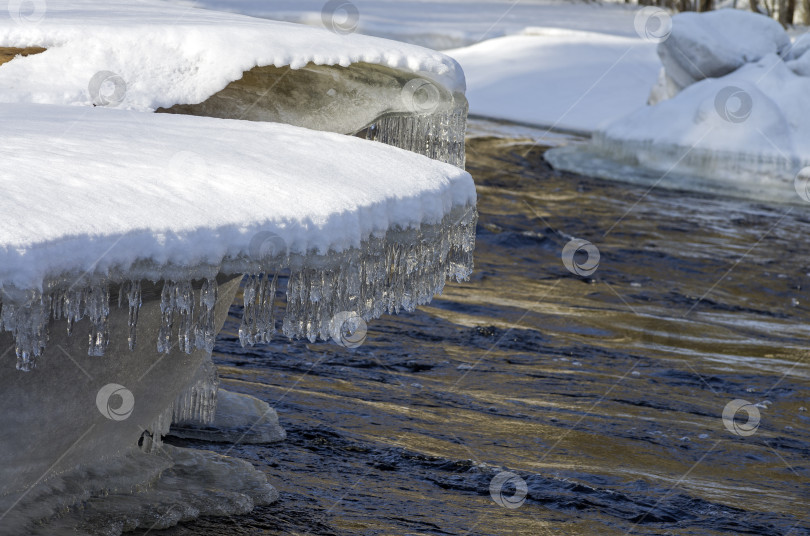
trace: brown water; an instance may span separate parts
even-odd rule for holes
[[[353,351],[328,343],[278,340],[267,347],[240,349],[237,336],[238,301],[215,350],[224,387],[263,398],[277,410],[289,437],[283,444],[264,446],[181,443],[246,458],[263,470],[282,494],[279,502],[242,517],[206,518],[160,533],[175,535],[285,534],[338,535],[751,534],[810,535],[810,374],[808,313],[810,206],[783,206],[635,186],[554,172],[542,161],[544,148],[526,140],[494,138],[468,139],[468,168],[478,185],[480,218],[474,275],[469,283],[451,285],[430,305],[412,313],[371,322],[366,343]],[[561,262],[561,251],[572,236],[593,242],[601,254],[599,266],[589,278],[572,275]],[[760,423],[753,435],[737,435],[727,430],[720,415],[734,398],[759,405]],[[490,482],[501,471],[512,471],[528,491],[518,508],[501,507],[490,495]],[[517,490],[509,483],[502,490],[507,499]]]

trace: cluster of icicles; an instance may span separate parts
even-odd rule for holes
[[[467,110],[466,100],[462,100],[451,111],[431,114],[400,114],[381,117],[367,129],[366,138],[427,156],[432,159],[451,164],[463,169],[465,165],[465,141]]]
[[[175,399],[142,434],[139,446],[143,452],[154,452],[163,445],[162,438],[170,433],[171,424],[179,424],[203,426],[213,423],[216,411],[219,380],[216,365],[208,357],[202,363],[191,382]]]
[[[338,313],[350,311],[367,320],[404,309],[410,311],[442,291],[446,278],[465,280],[471,272],[477,212],[472,206],[455,209],[439,224],[422,226],[417,229],[392,230],[380,237],[371,237],[360,246],[338,253],[299,255],[285,255],[262,261],[244,258],[225,260],[219,267],[200,266],[196,273],[206,273],[209,277],[195,277],[194,269],[188,269],[186,278],[156,277],[160,267],[138,272],[153,274],[142,278],[163,281],[160,304],[162,318],[157,344],[157,352],[169,353],[176,347],[187,354],[199,348],[210,353],[214,344],[214,308],[217,298],[217,282],[213,274],[245,274],[243,316],[239,334],[241,345],[247,346],[270,341],[276,331],[275,300],[280,271],[288,276],[286,308],[282,323],[282,333],[289,338],[329,339],[331,321]],[[112,288],[117,288],[118,308],[128,307],[128,347],[135,349],[139,309],[142,304],[141,279],[133,279],[120,283],[120,274],[88,285],[28,293],[28,299],[21,301],[5,299],[0,304],[0,328],[13,333],[18,370],[29,371],[46,348],[50,321],[64,320],[69,334],[75,331],[75,324],[85,318],[89,319],[88,355],[103,357],[110,341],[108,322]]]

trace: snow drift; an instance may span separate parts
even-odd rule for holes
[[[669,89],[656,88],[657,103],[640,109],[595,132],[590,143],[583,147],[568,147],[549,151],[546,156],[555,167],[616,178],[656,182],[664,186],[698,188],[782,201],[800,201],[795,195],[793,181],[799,171],[810,163],[810,124],[801,119],[810,115],[810,79],[802,74],[803,58],[808,57],[804,39],[798,40],[793,48],[780,26],[765,16],[730,10],[705,14],[684,14],[673,17],[672,35],[658,46],[666,71],[662,79]],[[714,76],[700,77],[702,71],[712,72]]]

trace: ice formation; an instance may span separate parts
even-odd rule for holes
[[[196,515],[240,513],[278,496],[260,472],[247,465],[211,454],[177,451],[161,442],[171,427],[208,440],[277,441],[285,436],[270,407],[262,401],[218,391],[218,378],[211,357],[214,341],[243,278],[244,313],[238,336],[245,346],[267,342],[278,332],[288,337],[327,338],[362,319],[414,308],[442,290],[447,278],[465,279],[471,271],[476,217],[474,184],[463,168],[466,113],[463,73],[454,61],[441,54],[405,44],[151,2],[53,2],[42,12],[24,13],[21,5],[9,4],[10,19],[0,20],[0,97],[4,134],[0,171],[0,342],[22,372],[41,367],[41,374],[0,374],[0,404],[4,427],[17,432],[0,436],[0,534],[70,531],[115,534],[125,530],[162,528]],[[276,311],[280,288],[286,290],[286,306]],[[168,512],[145,505],[163,503]]]
[[[731,193],[771,200],[803,202],[794,192],[794,180],[800,170],[810,163],[810,124],[798,119],[810,115],[810,78],[803,76],[797,66],[807,54],[805,40],[799,40],[792,48],[779,24],[758,15],[727,10],[708,14],[676,15],[673,19],[673,45],[667,40],[659,44],[659,50],[676,50],[684,39],[706,39],[700,47],[692,47],[690,54],[706,49],[712,49],[705,59],[715,73],[734,71],[723,76],[702,79],[680,88],[675,83],[656,91],[658,103],[641,108],[595,132],[586,146],[558,148],[547,152],[546,157],[556,168],[659,185]],[[662,54],[668,79],[680,70],[670,52]],[[729,37],[721,46],[715,43],[716,35]],[[694,62],[683,55],[686,64]]]
[[[278,498],[278,492],[268,483],[265,475],[246,461],[208,451],[160,445],[158,456],[134,450],[112,460],[98,460],[52,477],[19,502],[0,523],[0,536],[51,536],[57,534],[69,534],[77,536],[118,535],[124,532],[151,533],[203,515],[236,515],[248,513],[257,505],[272,503]]]
[[[286,431],[279,425],[277,412],[265,402],[251,396],[233,392],[221,388],[216,391],[216,415],[209,421],[202,421],[192,418],[178,418],[174,420],[169,434],[177,437],[209,441],[245,444],[262,444],[279,442],[286,438]]]
[[[427,77],[390,68],[361,62],[346,67],[309,64],[299,69],[267,67],[256,67],[237,80],[199,104],[181,104],[156,110],[162,112],[285,123],[317,130],[353,134],[364,130],[369,138],[464,168],[464,137],[466,129],[467,101],[463,93],[446,88]]]

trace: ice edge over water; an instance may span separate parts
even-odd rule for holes
[[[381,117],[367,129],[367,139],[377,141],[426,156],[430,158],[454,165],[462,169],[465,169],[465,140],[468,105],[465,99],[456,97],[456,106],[449,112],[433,114],[394,114]]]
[[[749,153],[665,144],[651,140],[628,140],[612,138],[603,132],[595,132],[590,142],[549,149],[543,156],[555,169],[643,185],[685,190],[795,204],[805,203],[795,192],[794,180],[799,171],[810,164],[810,160],[803,159],[796,155],[783,155],[769,152]]]
[[[0,328],[14,333],[18,370],[31,371],[46,346],[50,320],[67,319],[69,335],[74,323],[86,317],[92,321],[88,337],[88,355],[103,356],[109,340],[107,320],[110,310],[111,288],[116,290],[119,307],[127,306],[129,310],[129,348],[135,348],[138,314],[141,301],[141,280],[162,282],[161,301],[162,323],[156,350],[166,353],[176,344],[187,354],[197,348],[211,351],[214,340],[212,306],[216,298],[216,274],[245,274],[249,277],[245,289],[245,312],[240,332],[240,342],[246,347],[269,340],[277,329],[273,308],[278,273],[289,271],[286,313],[282,322],[282,333],[291,338],[305,337],[311,341],[329,338],[332,318],[341,311],[353,311],[366,320],[402,310],[411,311],[442,291],[447,278],[464,281],[471,273],[477,215],[474,205],[454,208],[441,223],[406,229],[391,229],[383,236],[370,236],[361,246],[338,253],[304,255],[283,253],[263,259],[245,257],[226,259],[219,265],[200,264],[194,267],[160,266],[146,261],[129,270],[102,274],[67,275],[44,282],[43,290],[3,291],[0,301]],[[199,301],[194,298],[194,286],[201,289]]]

